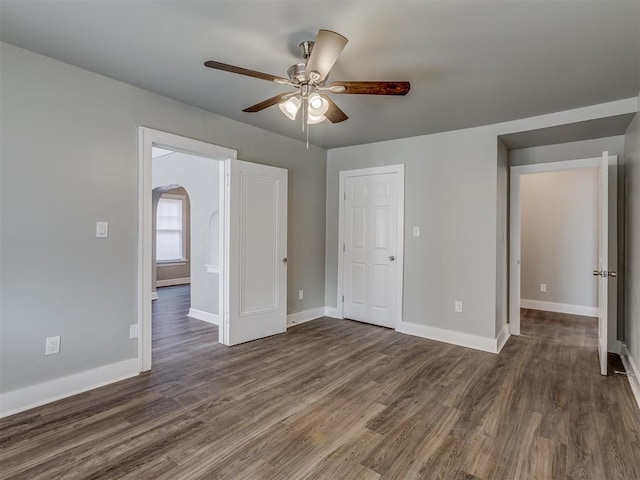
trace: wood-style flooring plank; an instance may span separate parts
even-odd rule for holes
[[[626,378],[619,375],[599,376],[595,319],[523,309],[522,335],[510,339],[499,356],[406,335],[368,324],[324,318],[290,328],[287,333],[228,348],[217,343],[217,327],[188,317],[189,286],[161,288],[153,311],[153,368],[151,372],[0,420],[0,479],[25,480],[75,479],[196,480],[313,480],[366,479],[515,480],[640,479],[640,415]]]

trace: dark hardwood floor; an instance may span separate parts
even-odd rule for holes
[[[284,334],[230,348],[218,345],[216,327],[185,317],[188,306],[188,287],[163,288],[154,306],[154,363],[153,372],[0,420],[0,478],[5,479],[294,479],[488,479],[640,480],[640,414],[626,379],[621,375],[599,376],[596,349],[596,322],[588,318],[523,310],[522,336],[510,339],[500,356],[422,339],[355,322],[323,319],[296,326]]]

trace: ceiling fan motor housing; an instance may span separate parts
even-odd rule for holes
[[[292,82],[297,84],[302,83],[305,79],[305,73],[306,63],[302,62],[301,63],[297,63],[288,68],[287,73]]]

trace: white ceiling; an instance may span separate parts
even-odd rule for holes
[[[424,134],[505,121],[635,96],[640,89],[640,1],[453,0],[437,1],[222,1],[0,0],[0,40],[90,70],[252,125],[302,140],[300,125],[285,118],[276,106],[258,113],[242,113],[242,109],[287,89],[269,82],[205,68],[204,60],[215,60],[286,77],[286,69],[297,60],[298,42],[314,38],[320,27],[343,33],[350,41],[331,73],[332,80],[410,80],[412,88],[407,97],[332,96],[350,118],[342,124],[325,123],[311,127],[311,143],[329,148]]]

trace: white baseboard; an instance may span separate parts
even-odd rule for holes
[[[156,286],[159,287],[173,286],[178,285],[188,284],[192,283],[190,277],[185,277],[183,278],[169,279],[161,280],[157,280],[156,282]]]
[[[188,314],[189,317],[219,326],[221,325],[220,316],[216,314],[209,313],[201,310],[190,308]]]
[[[396,326],[396,331],[407,334],[438,341],[492,353],[498,353],[498,339],[478,336],[470,334],[439,328],[416,324],[405,322],[399,322]]]
[[[521,299],[521,308],[523,308],[561,313],[593,317],[597,317],[599,308],[595,307],[548,302],[533,300]]]
[[[317,308],[308,310],[287,315],[287,326],[297,325],[303,323],[320,318],[325,316],[325,307],[319,307]]]
[[[341,319],[343,318],[339,312],[339,308],[330,307],[326,307],[324,308],[325,312],[324,315],[328,317],[337,319]]]
[[[115,363],[37,384],[20,389],[0,394],[0,418],[11,415],[93,389],[138,375],[139,371],[139,361],[137,357]]]
[[[151,295],[151,299],[153,300],[157,300],[159,298],[158,295],[157,291],[152,291]]]
[[[621,355],[621,358],[626,371],[630,375],[627,375],[631,388],[639,408],[640,410],[640,370],[634,360],[630,355]]]

